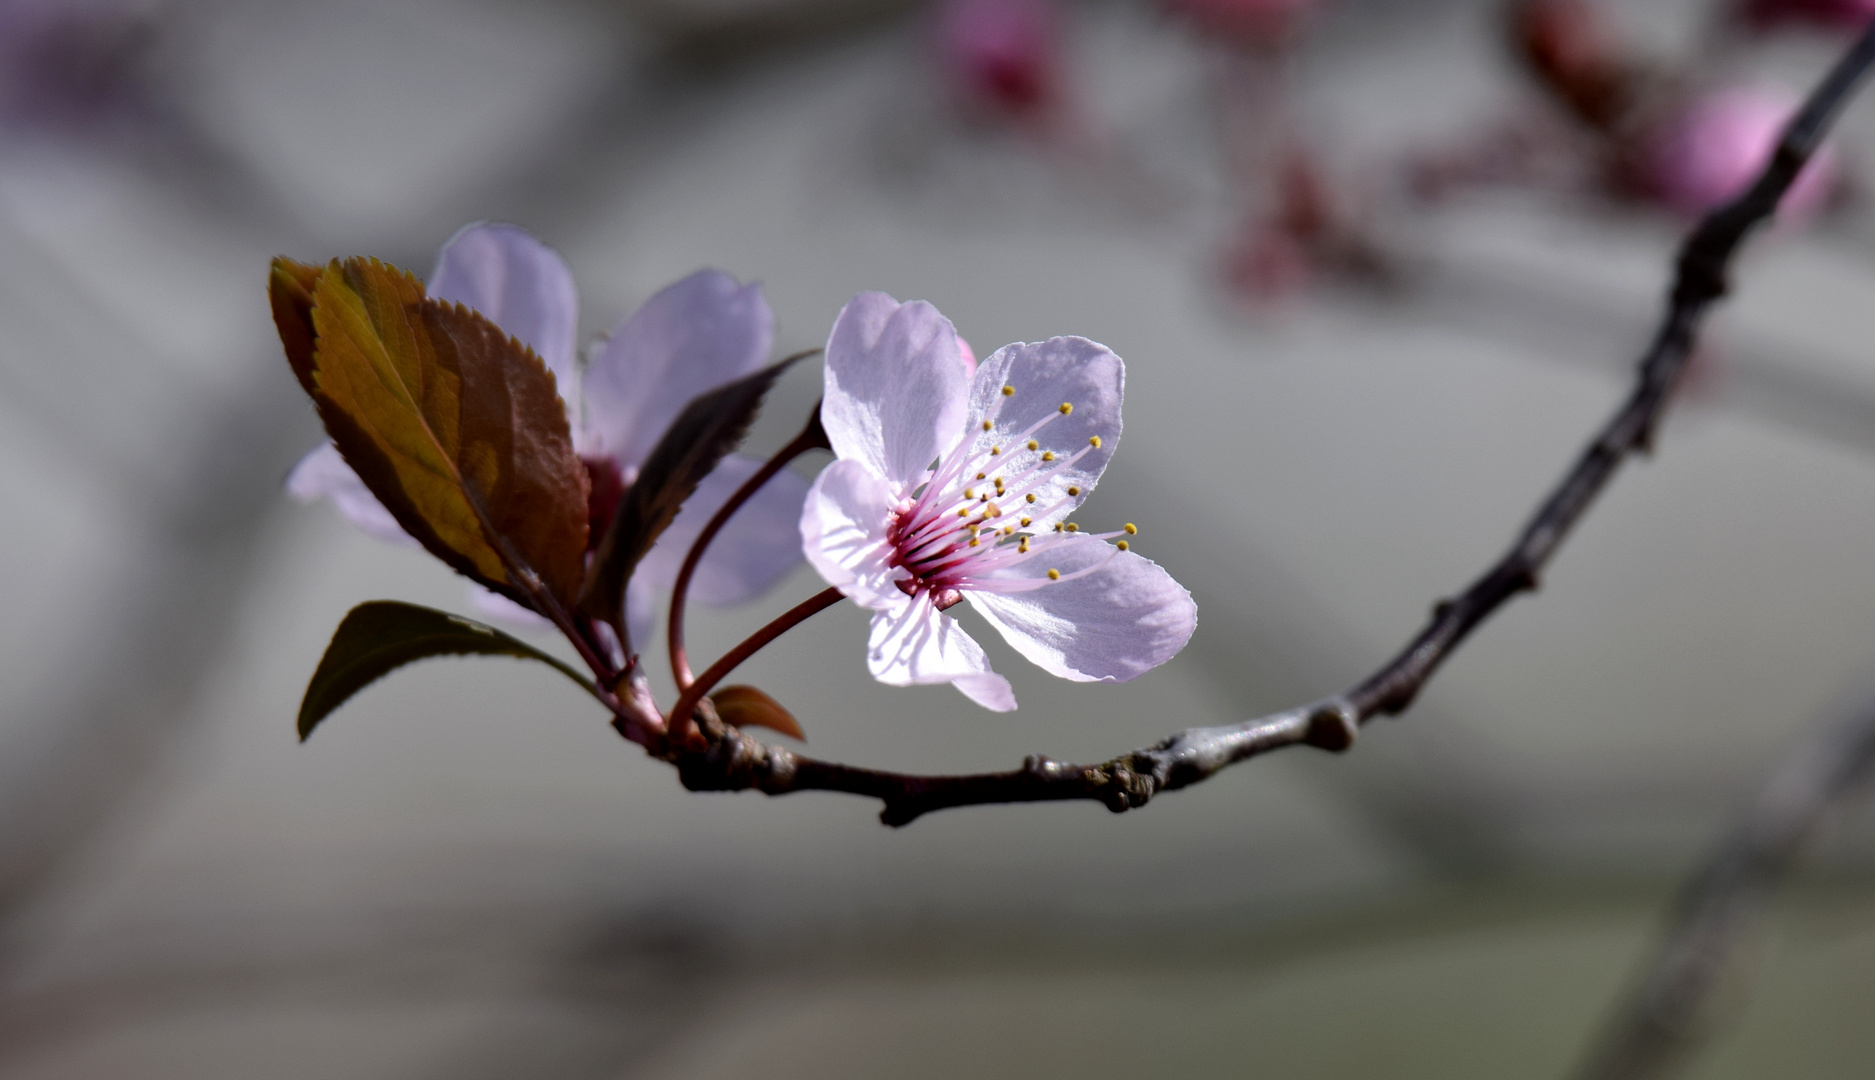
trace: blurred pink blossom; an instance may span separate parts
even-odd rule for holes
[[[1619,125],[1633,108],[1644,81],[1642,66],[1630,55],[1621,35],[1600,5],[1592,0],[1517,0],[1510,11],[1510,39],[1516,54],[1545,89],[1574,116],[1592,128],[1607,131]]]
[[[0,0],[0,121],[26,126],[61,129],[93,123],[134,110],[140,91],[138,65],[155,26],[156,3],[152,0]]]
[[[1059,16],[1049,0],[945,0],[938,13],[938,47],[945,74],[958,93],[971,103],[1011,113],[1029,113],[1045,108],[1057,100],[1059,88]]]
[[[1749,26],[1760,30],[1792,25],[1806,25],[1823,28],[1855,31],[1863,28],[1875,14],[1875,0],[1743,0],[1736,9],[1739,20]]]
[[[1163,0],[1166,10],[1188,20],[1204,33],[1242,45],[1268,47],[1284,44],[1296,33],[1318,5],[1318,0]]]
[[[1773,89],[1733,87],[1696,98],[1656,128],[1641,148],[1637,178],[1646,194],[1678,212],[1691,216],[1702,214],[1741,194],[1772,155],[1783,125],[1798,105],[1792,96]],[[1840,170],[1832,148],[1824,146],[1796,180],[1779,207],[1779,215],[1787,219],[1809,216],[1821,208],[1837,185]]]

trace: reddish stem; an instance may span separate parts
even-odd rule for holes
[[[693,678],[687,659],[683,630],[688,588],[694,573],[709,545],[731,516],[767,482],[792,460],[809,450],[827,447],[826,437],[819,422],[819,406],[817,402],[807,425],[796,437],[773,456],[730,497],[709,521],[689,550],[674,584],[668,619],[668,643],[672,674],[680,690],[688,688]]]
[[[680,744],[695,730],[692,715],[697,704],[710,690],[743,661],[789,630],[844,598],[843,594],[835,587],[830,587],[797,605],[757,631],[718,660],[689,686],[685,687],[671,712],[668,727],[673,742]]]

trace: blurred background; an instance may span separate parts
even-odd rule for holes
[[[1090,804],[949,810],[893,832],[856,798],[688,794],[551,670],[502,660],[433,660],[372,686],[299,746],[296,703],[334,625],[357,601],[389,597],[468,612],[463,582],[418,550],[381,545],[280,485],[321,432],[282,359],[263,297],[267,259],[375,255],[421,273],[465,221],[518,222],[563,251],[581,287],[583,332],[601,333],[664,284],[705,265],[764,283],[785,352],[820,344],[842,302],[862,288],[933,301],[978,349],[1072,332],[1107,343],[1129,362],[1126,441],[1093,507],[1143,527],[1139,546],[1195,592],[1200,630],[1179,659],[1124,687],[1063,684],[984,637],[1023,708],[992,715],[945,688],[888,689],[865,674],[863,613],[837,606],[744,669],[795,712],[821,757],[912,771],[1009,768],[1031,751],[1082,761],[1335,691],[1375,666],[1494,555],[1623,392],[1690,214],[1720,199],[1864,13],[1823,4],[1652,2],[1607,10],[1469,0],[963,2],[892,0],[0,0],[0,805],[0,1075],[11,1077],[1523,1077],[1566,1076],[1633,976],[1676,888],[1802,734],[1864,701],[1875,682],[1875,220],[1863,195],[1875,141],[1875,101],[1848,110],[1827,172],[1749,253],[1654,456],[1620,477],[1543,583],[1479,632],[1404,719],[1373,724],[1346,756],[1291,749],[1117,818]],[[1694,1076],[1861,1077],[1875,1053],[1875,813],[1852,803],[1817,836]],[[754,608],[693,614],[693,656],[711,656],[821,585],[805,567]],[[819,392],[804,366],[773,397],[752,446],[785,442]]]

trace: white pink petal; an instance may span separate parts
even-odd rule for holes
[[[596,348],[585,376],[586,428],[597,450],[613,458],[627,479],[634,477],[671,422],[690,401],[701,394],[757,370],[767,362],[773,342],[774,320],[758,284],[743,285],[720,271],[704,269],[657,292]]]
[[[578,321],[578,296],[569,268],[558,253],[519,227],[494,223],[474,223],[457,232],[442,248],[427,287],[429,296],[473,308],[540,356],[554,376],[560,395],[569,406],[570,417],[577,427],[578,378],[575,349]]]
[[[898,686],[950,683],[979,704],[996,711],[1011,711],[1017,707],[1009,682],[992,670],[982,649],[953,618],[912,597],[901,597],[898,602],[874,611],[868,649],[869,670],[880,682]]]
[[[902,486],[919,483],[934,458],[954,444],[963,425],[968,377],[951,323],[926,302],[901,304],[882,293],[861,293],[842,309],[830,334],[825,353],[825,389],[820,417],[834,451],[840,458],[862,461],[877,475]]]
[[[1081,535],[1059,545],[1042,563],[1033,561],[1002,572],[1007,578],[1047,584],[1023,591],[984,589],[967,594],[971,602],[1025,658],[1055,675],[1077,681],[1128,681],[1168,660],[1183,648],[1196,628],[1196,606],[1189,593],[1158,565],[1132,551],[1117,551],[1101,540]],[[1057,569],[1063,577],[1052,581],[1046,577],[1048,569]]]

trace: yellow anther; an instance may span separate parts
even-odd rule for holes
[[[1066,489],[1068,496],[1073,497],[1080,495],[1080,488],[1077,486],[1070,486]]]
[[[1030,526],[1032,518],[1025,516],[1020,519],[1020,525],[1023,527]]]
[[[1063,531],[1063,525],[1058,522],[1053,525],[1054,531],[1058,533]]]
[[[1069,415],[1073,410],[1073,404],[1065,402],[1060,405],[1059,410],[1062,415]]]
[[[1050,580],[1059,580],[1061,576],[1060,571],[1054,568],[1048,569],[1048,576]]]
[[[1025,502],[1032,504],[1036,501],[1036,495],[1032,492],[1025,495]]]
[[[994,479],[994,484],[999,492],[1005,487],[1005,480],[1000,476]]]
[[[1070,533],[1078,532],[1078,524],[1070,522],[1065,525],[1065,530]]]
[[[1051,450],[1043,453],[1042,460],[1046,462],[1055,460],[1055,455]]]
[[[994,456],[1000,455],[1000,446],[993,446],[991,450],[991,455]]]
[[[1002,394],[1007,397],[1015,395],[1015,388],[1011,385],[1005,384],[1002,388]]]
[[[1089,441],[1091,446],[1098,449],[1102,444],[1101,436],[1095,435],[1090,437]]]
[[[986,474],[982,472],[976,474],[975,479],[981,480],[986,478]]]
[[[1028,450],[1033,451],[1039,449],[1039,441],[1031,439],[1027,442],[1026,446]]]
[[[957,516],[962,517],[967,517],[969,513],[969,509],[967,508],[960,508],[957,513]]]
[[[1130,546],[1128,542],[1124,540],[1117,541],[1117,546],[1120,551],[1128,551]]]
[[[963,492],[963,495],[966,500],[975,498],[976,496],[973,488],[966,487]]]
[[[1018,551],[1020,553],[1027,553],[1029,550],[1029,540],[1027,537],[1023,537],[1019,542]]]
[[[986,432],[992,430],[993,426],[992,421],[986,419],[982,423],[982,430]]]
[[[1132,523],[1126,523],[1124,526],[1124,531],[1129,535],[1135,535],[1138,531],[1136,526]]]
[[[974,537],[968,543],[968,547],[976,547],[980,545],[980,540]]]

